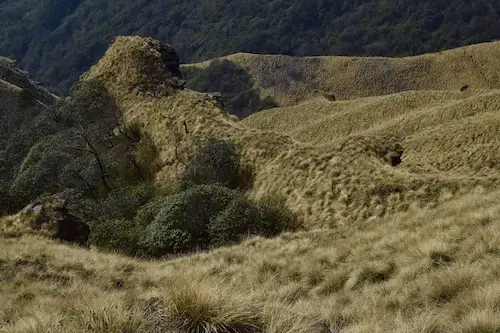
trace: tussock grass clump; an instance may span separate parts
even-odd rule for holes
[[[498,311],[486,310],[477,310],[471,312],[459,321],[454,328],[453,332],[468,333],[492,333],[500,331],[500,320]]]
[[[28,234],[33,233],[33,229],[30,226],[29,222],[21,218],[20,214],[16,214],[18,215],[0,217],[0,235],[3,237],[9,237],[7,238],[16,237],[20,237]]]
[[[228,293],[227,288],[212,282],[202,281],[191,282],[188,276],[178,278],[168,290],[165,299],[166,323],[177,332],[235,333],[239,332],[246,333],[261,332],[263,327],[262,318],[263,314],[262,303],[256,299],[252,299],[252,295],[240,295],[233,293]]]
[[[444,265],[448,264],[453,261],[453,248],[448,244],[440,240],[431,240],[421,245],[419,249],[432,264],[437,266]]]
[[[480,272],[479,266],[463,266],[465,267],[454,268],[436,272],[426,283],[424,290],[424,294],[427,299],[433,302],[441,303],[450,301],[462,292],[472,289],[483,283],[484,278]]]
[[[363,284],[377,283],[385,281],[389,279],[395,270],[395,266],[394,263],[378,262],[372,262],[368,263],[362,264],[360,268],[351,274],[350,278],[346,282],[346,289],[353,289]]]
[[[94,295],[94,299],[90,298],[83,301],[81,305],[76,305],[75,317],[78,326],[82,327],[86,327],[89,332],[109,333],[116,332],[147,332],[147,313],[135,305],[129,306],[120,295],[109,295],[107,299],[100,298]]]
[[[347,281],[349,281],[349,277],[345,271],[339,270],[334,270],[330,272],[329,271],[324,281],[318,288],[317,293],[320,295],[325,296],[330,295],[338,291],[342,290]]]
[[[291,306],[284,306],[278,303],[276,304],[272,303],[266,307],[265,312],[266,323],[265,332],[274,333],[284,332],[297,333],[328,333],[327,326],[318,321],[306,317]]]

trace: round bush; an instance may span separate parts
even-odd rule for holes
[[[139,242],[143,228],[139,228],[131,221],[123,219],[117,219],[119,220],[99,221],[92,223],[91,228],[90,240],[92,244],[104,249],[116,251],[129,255],[138,255],[142,253],[142,249]]]
[[[241,241],[246,236],[256,233],[255,227],[259,225],[261,216],[259,209],[252,203],[243,197],[241,197],[232,201],[229,206],[214,219],[210,225],[210,236],[212,245],[219,246],[227,245]]]
[[[261,235],[269,237],[275,236],[284,231],[294,229],[296,226],[296,222],[295,217],[291,211],[282,203],[274,202],[261,202],[257,204],[261,217],[258,221],[259,224],[255,227],[261,231]]]
[[[154,219],[157,214],[160,210],[166,203],[167,197],[162,196],[153,198],[148,202],[140,208],[137,211],[134,218],[134,223],[139,226],[146,228]]]
[[[209,139],[196,148],[181,178],[181,188],[186,189],[194,185],[209,184],[216,184],[232,188],[238,188],[240,173],[239,154],[237,148],[233,143],[226,141],[214,139]]]
[[[213,219],[222,211],[239,195],[237,192],[225,187],[214,185],[199,185],[191,188],[181,193],[170,196],[165,199],[165,204],[155,217],[152,223],[148,225],[142,243],[149,253],[154,256],[160,256],[172,253],[178,253],[207,248],[210,244],[209,223]]]
[[[210,236],[213,245],[219,246],[237,243],[246,237],[258,235],[268,237],[276,236],[283,231],[292,228],[293,224],[293,215],[283,206],[274,206],[269,204],[259,203],[255,203],[241,196],[232,201],[230,205],[213,220],[210,226]]]

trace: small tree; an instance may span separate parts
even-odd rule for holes
[[[234,189],[239,186],[241,173],[240,170],[240,157],[236,145],[228,141],[211,138],[201,144],[195,149],[185,170],[181,178],[181,189],[186,189],[194,185],[211,184],[216,184]]]
[[[237,192],[222,186],[208,185],[201,185],[192,187],[186,191],[167,197],[164,205],[155,217],[152,223],[148,225],[142,244],[147,250],[148,254],[155,256],[160,256],[172,253],[186,252],[206,248],[210,245],[210,239],[209,224],[221,211],[225,210],[230,203],[239,195]]]
[[[231,204],[213,220],[210,225],[210,236],[212,245],[219,246],[227,245],[236,243],[249,236],[255,236],[274,237],[286,230],[292,230],[294,221],[292,213],[282,205],[278,205],[263,203],[255,203],[244,197],[240,196],[230,203]]]

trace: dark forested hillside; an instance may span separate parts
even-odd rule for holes
[[[412,55],[500,38],[499,16],[500,0],[272,0],[173,0],[169,1],[151,0],[73,0],[67,1],[1,0],[0,5],[0,55],[16,59],[23,68],[56,92],[66,92],[79,75],[101,56],[114,36],[122,34],[135,34],[152,36],[174,44],[184,62],[200,61],[234,52],[245,52],[302,55],[368,55],[397,56]]]

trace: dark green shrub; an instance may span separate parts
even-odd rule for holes
[[[210,236],[209,227],[210,221],[216,217],[221,211],[225,210],[232,201],[239,195],[237,192],[222,186],[210,185],[199,185],[191,188],[181,193],[170,196],[165,199],[165,204],[158,213],[151,224],[148,225],[142,243],[147,250],[148,254],[155,256],[160,256],[172,253],[177,253],[190,251],[207,248],[210,244]]]
[[[142,226],[145,228],[153,221],[155,217],[158,213],[165,205],[167,197],[157,197],[153,198],[139,209],[137,211],[134,218],[134,224]]]
[[[165,197],[159,197],[151,199],[140,207],[149,195],[150,191],[144,191],[144,189],[138,189],[134,194],[112,193],[106,202],[100,204],[116,207],[111,214],[103,215],[102,211],[98,212],[97,220],[92,223],[91,238],[91,242],[95,245],[101,248],[120,252],[129,255],[140,255],[144,254],[140,241],[147,228],[159,211],[165,204]],[[115,218],[118,216],[126,216],[126,218]],[[129,218],[135,214],[133,221]],[[111,216],[109,220],[102,219]]]
[[[277,235],[281,232],[293,228],[293,216],[280,202],[254,203],[246,198],[239,192],[225,187],[214,185],[198,185],[183,192],[165,197],[155,197],[138,209],[138,203],[128,202],[126,197],[122,204],[116,204],[116,214],[107,214],[99,213],[100,218],[105,217],[109,219],[92,222],[91,240],[93,244],[105,249],[118,251],[130,255],[147,255],[156,257],[172,254],[183,253],[200,249],[206,249],[212,246],[221,246],[236,243],[249,236],[257,236],[272,237]],[[107,204],[116,203],[120,196],[111,195],[114,199],[109,199]],[[135,217],[130,221],[130,214],[136,210]],[[123,210],[131,210],[126,214]]]
[[[259,234],[268,237],[275,236],[284,231],[295,229],[297,226],[297,222],[293,213],[285,206],[284,201],[277,198],[271,199],[263,200],[257,204],[260,214],[261,219],[259,220],[258,230],[262,232]]]
[[[30,90],[26,89],[22,89],[20,93],[19,92],[18,102],[19,108],[23,109],[26,108],[36,105],[36,99],[32,92]]]
[[[132,221],[124,219],[116,219],[118,220],[100,221],[92,222],[90,238],[91,243],[103,249],[117,251],[129,255],[140,255],[142,252],[139,241],[144,229],[138,226]]]
[[[75,125],[87,127],[90,124],[98,122],[99,124],[106,125],[107,129],[113,129],[119,122],[121,117],[117,106],[113,97],[108,92],[106,88],[98,80],[89,80],[85,81],[79,81],[75,83],[71,89],[70,96],[61,105],[60,113],[61,113],[69,125]]]
[[[228,141],[220,140],[211,138],[202,143],[195,149],[185,170],[181,178],[181,189],[186,189],[194,185],[211,184],[216,184],[232,188],[237,188],[240,182],[240,157],[236,145]]]
[[[5,215],[12,214],[16,212],[18,210],[22,208],[22,207],[17,204],[17,200],[10,194],[8,188],[5,188],[0,185],[0,216]]]
[[[58,141],[65,138],[56,135],[54,138],[43,140],[33,146],[21,165],[11,185],[10,191],[11,195],[19,198],[23,204],[27,204],[31,200],[43,193],[55,193],[61,190],[63,186],[59,180],[59,176],[62,172],[65,165],[71,162],[75,158],[71,151],[71,147]]]
[[[97,213],[100,221],[115,219],[133,219],[137,211],[151,199],[153,191],[152,187],[148,184],[144,184],[133,188],[125,188],[113,190],[106,198],[100,201],[96,206]]]
[[[272,237],[276,236],[285,230],[292,229],[294,220],[291,212],[282,205],[274,205],[266,203],[255,203],[241,196],[232,201],[230,205],[213,220],[210,226],[210,233],[212,245],[221,246],[236,243],[246,237],[259,235],[266,237]]]
[[[211,245],[220,246],[238,242],[249,235],[257,233],[255,229],[260,223],[261,216],[258,207],[243,197],[241,197],[232,201],[229,206],[212,221],[210,225],[210,231]]]
[[[142,133],[139,141],[135,147],[134,158],[138,167],[142,170],[145,178],[149,179],[153,179],[155,174],[160,168],[158,161],[158,156],[159,152],[151,137],[147,133]]]

